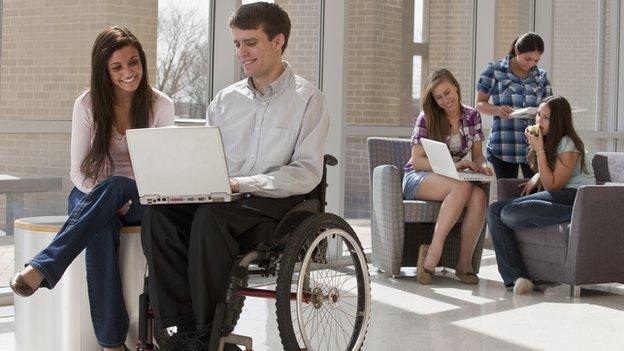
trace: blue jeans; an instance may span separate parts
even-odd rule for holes
[[[88,292],[92,322],[98,342],[104,347],[118,347],[124,343],[128,329],[128,318],[123,297],[118,259],[119,231],[123,225],[136,224],[140,223],[146,206],[140,205],[135,181],[126,177],[112,176],[93,189],[90,193],[86,194],[75,188],[71,191],[68,200],[69,217],[51,243],[28,263],[37,269],[44,277],[41,286],[51,289],[56,285],[69,265],[86,248],[85,256]],[[116,212],[131,199],[132,201],[129,211],[122,217]]]
[[[497,265],[506,287],[512,286],[517,278],[530,278],[522,259],[514,233],[515,230],[529,228],[543,227],[570,221],[574,201],[576,194],[576,189],[565,188],[557,191],[543,191],[530,195],[518,198],[496,202],[489,206],[487,214],[487,221],[496,254]]]

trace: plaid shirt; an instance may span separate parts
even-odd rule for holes
[[[465,105],[461,105],[460,109],[459,128],[459,132],[461,139],[461,146],[460,150],[451,154],[454,162],[457,162],[466,156],[471,151],[474,141],[483,140],[484,136],[481,124],[481,118],[480,114],[477,110]],[[412,145],[422,144],[420,138],[427,138],[428,135],[425,114],[421,112],[416,121],[412,134]],[[405,166],[405,171],[413,170],[411,158]],[[448,147],[452,135],[448,135],[445,140]]]
[[[477,85],[478,91],[490,95],[494,106],[500,106],[505,105],[514,108],[537,107],[544,98],[553,94],[546,72],[536,66],[531,69],[525,79],[520,78],[511,71],[510,65],[510,57],[508,56],[497,62],[491,63],[481,75]],[[526,163],[526,153],[527,143],[524,131],[528,125],[534,122],[527,119],[503,119],[494,115],[491,135],[488,142],[488,150],[498,158],[506,162],[515,163]]]

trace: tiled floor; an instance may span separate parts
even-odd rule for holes
[[[439,271],[432,286],[424,286],[416,283],[413,269],[405,269],[401,278],[394,280],[384,275],[378,275],[372,269],[372,315],[364,350],[516,350],[520,351],[549,350],[624,350],[624,286],[615,284],[595,286],[583,290],[580,298],[569,298],[567,286],[544,287],[527,296],[514,296],[502,287],[492,250],[485,250],[480,274],[481,280],[479,286],[466,286],[457,281],[451,271]],[[254,351],[282,350],[276,326],[274,301],[254,298],[248,298],[240,321],[237,328],[237,333],[254,336]],[[0,308],[0,351],[10,351],[14,349],[12,307]]]

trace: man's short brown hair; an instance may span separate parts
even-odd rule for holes
[[[230,28],[236,28],[244,30],[253,30],[262,28],[267,35],[269,40],[273,40],[277,34],[284,34],[285,40],[282,49],[282,55],[286,48],[290,32],[291,24],[288,14],[278,4],[263,2],[257,2],[240,6],[231,16],[229,22]]]

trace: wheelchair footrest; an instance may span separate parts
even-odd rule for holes
[[[238,345],[245,347],[245,351],[253,351],[252,348],[253,347],[252,342],[252,338],[248,336],[239,335],[235,334],[230,334],[221,338],[218,351],[223,351],[226,343]]]

